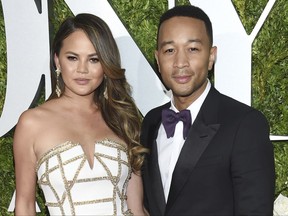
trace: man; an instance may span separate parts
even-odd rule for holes
[[[143,179],[145,195],[145,205],[151,215],[195,215],[199,216],[208,215],[218,216],[247,215],[272,215],[275,183],[275,177],[273,147],[269,139],[269,128],[266,118],[258,111],[220,93],[213,87],[208,79],[208,71],[212,69],[216,56],[217,48],[212,46],[213,42],[212,26],[208,16],[199,8],[192,6],[176,6],[163,14],[159,23],[155,56],[163,82],[173,93],[171,102],[150,111],[143,120],[141,139],[142,144],[150,150],[143,167]]]

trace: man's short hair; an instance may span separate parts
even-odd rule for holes
[[[205,25],[207,34],[212,46],[213,42],[213,31],[211,22],[208,16],[203,10],[198,7],[190,5],[182,5],[180,6],[176,6],[166,11],[160,18],[158,26],[157,39],[157,43],[158,45],[159,30],[162,23],[167,20],[171,18],[179,16],[195,18],[203,21]]]

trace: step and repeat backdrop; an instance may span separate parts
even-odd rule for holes
[[[199,6],[208,14],[212,22],[214,30],[214,43],[218,48],[217,61],[213,72],[210,76],[216,88],[221,92],[258,109],[263,112],[269,121],[271,128],[271,138],[275,148],[276,182],[275,198],[284,200],[288,194],[288,74],[288,2],[284,0],[182,0],[175,1],[167,0],[84,0],[59,0],[55,1],[35,0],[1,0],[0,17],[0,164],[0,215],[13,215],[14,205],[15,180],[12,149],[14,128],[21,113],[27,109],[35,107],[47,99],[51,92],[49,64],[49,47],[50,41],[59,25],[66,17],[85,12],[94,14],[105,20],[110,27],[119,47],[123,66],[126,70],[126,76],[133,89],[133,97],[143,116],[151,109],[168,101],[170,93],[163,85],[158,76],[155,69],[154,51],[156,43],[156,33],[159,16],[166,10],[176,5],[189,4]],[[42,194],[38,188],[37,193],[37,204],[39,215],[47,215]]]

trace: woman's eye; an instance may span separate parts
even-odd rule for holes
[[[93,63],[95,63],[99,62],[99,59],[95,57],[96,58],[92,58],[89,60]]]
[[[78,59],[74,56],[68,56],[67,59],[71,61],[74,61]]]

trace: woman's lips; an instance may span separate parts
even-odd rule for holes
[[[89,81],[89,79],[79,78],[74,80],[76,81],[75,82],[80,85],[86,85]]]

